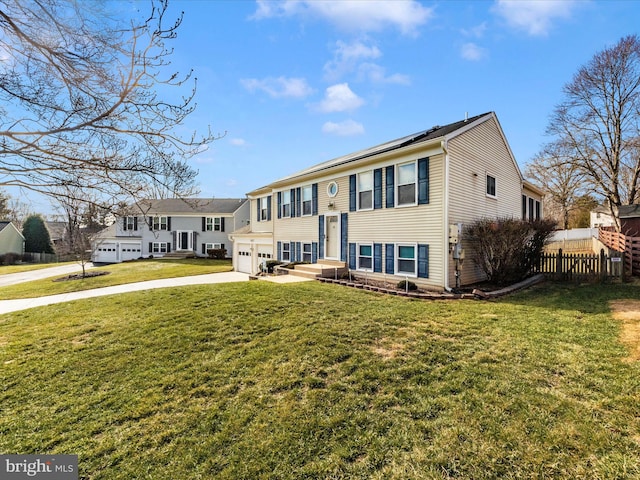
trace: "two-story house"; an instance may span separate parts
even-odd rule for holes
[[[540,191],[526,184],[496,116],[492,112],[433,128],[319,164],[280,179],[248,193],[251,205],[251,224],[233,233],[234,245],[233,261],[236,270],[253,274],[259,272],[261,263],[271,258],[286,262],[303,261],[313,263],[341,264],[355,272],[388,281],[399,281],[407,278],[427,288],[447,289],[455,285],[456,267],[462,285],[482,280],[482,273],[474,264],[470,247],[464,243],[463,226],[479,218],[515,217],[540,217],[542,212]]]
[[[139,258],[160,257],[175,253],[192,256],[206,257],[209,249],[225,249],[230,258],[233,250],[233,243],[229,236],[230,232],[240,229],[249,223],[249,203],[247,199],[234,198],[222,199],[173,199],[145,200],[138,203],[135,208],[130,209],[133,213],[117,217],[114,224],[105,230],[94,240],[92,261],[99,263],[115,263]]]

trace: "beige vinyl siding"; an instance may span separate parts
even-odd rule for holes
[[[252,231],[258,233],[269,232],[273,232],[273,220],[277,213],[276,210],[277,206],[276,206],[272,196],[271,214],[272,221],[258,221],[257,202],[257,198],[250,200],[250,211],[251,227]],[[262,201],[265,201],[266,196],[262,197]]]
[[[7,224],[0,232],[0,254],[12,253],[23,254],[24,252],[24,239],[12,224]]]
[[[430,156],[429,181],[429,204],[404,207],[384,208],[375,210],[357,212],[349,212],[349,243],[416,243],[429,245],[429,279],[413,279],[411,280],[422,285],[443,286],[444,265],[441,252],[443,251],[443,201],[444,155]],[[423,158],[419,155],[412,158],[399,159],[395,162],[375,166],[378,168]],[[386,195],[386,177],[383,173],[383,191]],[[383,247],[383,267],[385,263],[385,252]],[[379,278],[385,276],[378,273]],[[368,276],[375,277],[375,273]]]
[[[494,119],[489,120],[450,140],[448,144],[449,160],[449,222],[467,224],[481,218],[513,217],[521,218],[521,209],[522,179]],[[462,284],[472,283],[483,279],[483,275],[476,267],[471,257],[472,253],[462,240],[468,257],[463,264],[461,280]],[[486,174],[492,175],[496,180],[496,199],[486,195]],[[450,284],[454,286],[454,262],[450,259],[449,272]]]

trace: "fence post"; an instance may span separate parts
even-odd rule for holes
[[[561,279],[565,278],[564,277],[562,269],[562,250],[561,247],[558,251],[556,259],[556,276]]]
[[[607,266],[605,253],[604,249],[600,249],[600,270],[601,282],[605,283],[607,276]]]

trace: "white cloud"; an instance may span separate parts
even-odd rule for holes
[[[462,58],[472,61],[478,61],[484,59],[487,55],[487,50],[475,44],[475,43],[470,42],[462,45],[461,50],[461,54]]]
[[[366,60],[378,58],[382,56],[382,52],[374,45],[370,46],[358,41],[348,44],[342,41],[337,41],[334,51],[334,58],[324,65],[325,78],[330,81],[335,81],[344,75],[354,71],[361,60],[366,59]]]
[[[322,1],[314,0],[257,0],[257,9],[251,18],[256,20],[277,17],[291,17],[296,16],[303,17],[320,18],[341,29],[362,32],[380,31],[389,27],[399,29],[403,34],[414,35],[418,32],[418,28],[430,20],[433,16],[433,9],[426,7],[416,0],[380,0],[373,3],[361,0]]]
[[[471,37],[480,38],[484,37],[484,35],[487,29],[487,22],[483,22],[483,23],[467,29],[461,29],[461,34]]]
[[[341,136],[352,136],[357,135],[364,134],[365,131],[363,125],[353,120],[350,119],[339,123],[329,122],[325,123],[322,128],[323,133],[326,133]]]
[[[572,13],[580,2],[573,0],[552,1],[548,0],[498,0],[492,10],[504,19],[513,28],[526,31],[529,35],[536,36],[543,36],[547,35],[555,20],[570,18]]]
[[[326,89],[325,96],[319,106],[319,110],[326,113],[334,112],[351,111],[355,110],[364,104],[364,100],[355,94],[349,87],[348,82],[331,86]]]
[[[406,85],[410,85],[411,81],[410,77],[408,75],[400,74],[394,74],[387,76],[385,67],[372,63],[362,63],[359,68],[359,73],[362,78],[365,78],[375,83],[391,84]]]
[[[305,79],[301,78],[289,78],[281,76],[276,78],[272,77],[268,77],[263,79],[242,79],[241,83],[249,92],[263,91],[272,97],[277,98],[289,97],[290,98],[303,98],[313,93],[314,90],[308,85]]]
[[[233,138],[228,141],[234,146],[244,146],[246,145],[246,141],[244,139],[240,138]]]

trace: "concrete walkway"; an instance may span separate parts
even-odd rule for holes
[[[225,272],[219,273],[163,279],[132,283],[114,286],[35,298],[8,300],[0,300],[0,314],[8,313],[36,307],[95,297],[161,288],[196,285],[248,281],[249,275],[237,272]]]

